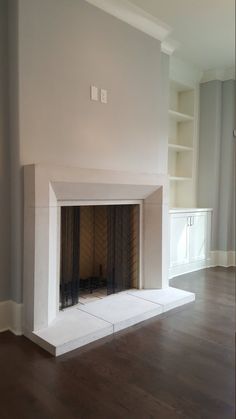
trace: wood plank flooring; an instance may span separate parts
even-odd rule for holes
[[[0,334],[0,419],[55,419],[170,419],[174,418],[199,419],[234,419],[234,350],[235,316],[234,310],[235,298],[235,273],[234,269],[212,268],[181,276],[171,281],[171,285],[196,293],[196,302],[140,324],[111,337],[55,359],[22,336],[17,337],[8,332]]]

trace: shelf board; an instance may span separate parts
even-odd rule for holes
[[[174,80],[171,80],[170,83],[170,88],[179,93],[180,92],[194,91],[194,86],[190,84],[191,85],[185,84],[183,84]]]
[[[172,181],[191,181],[192,179],[192,177],[188,177],[176,176],[169,176],[169,180]]]
[[[193,121],[194,119],[194,117],[190,115],[181,113],[170,109],[169,110],[168,112],[170,117],[174,119],[178,122],[186,122]]]
[[[190,147],[177,144],[171,143],[168,144],[169,149],[177,152],[188,151],[193,151],[193,147]]]

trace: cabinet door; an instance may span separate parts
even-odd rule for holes
[[[189,229],[189,261],[192,262],[206,259],[207,255],[207,213],[199,213],[191,217],[191,226]]]
[[[177,215],[172,215],[170,225],[170,267],[171,267],[188,263],[188,250],[189,246],[188,241],[189,243],[188,234],[189,236],[188,217],[182,213]]]

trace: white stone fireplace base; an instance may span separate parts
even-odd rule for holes
[[[169,239],[168,198],[168,177],[163,175],[142,174],[136,173],[48,166],[44,165],[25,166],[24,175],[24,303],[23,328],[24,334],[54,354],[58,354],[73,347],[65,342],[64,349],[51,349],[50,336],[45,338],[51,329],[51,334],[55,333],[55,325],[64,322],[69,323],[68,329],[73,334],[73,323],[75,335],[83,330],[78,330],[79,324],[74,322],[71,310],[59,314],[60,238],[60,205],[74,205],[86,201],[92,205],[96,202],[112,202],[125,203],[137,201],[141,202],[140,269],[140,283],[142,289],[163,289],[168,288],[168,259]],[[141,314],[147,311],[141,309],[143,298],[138,298],[139,306],[136,310]],[[138,297],[126,293],[126,297],[134,302]],[[150,300],[149,304],[155,304],[154,315],[158,314],[159,306]],[[114,323],[110,322],[109,333],[114,331]],[[136,320],[140,321],[147,317],[143,314],[139,319],[135,316]],[[94,339],[92,337],[84,340],[85,344]],[[102,335],[91,332],[96,339]],[[81,313],[81,308],[72,308]],[[111,296],[103,300],[112,301],[106,299],[117,296]],[[132,320],[131,325],[138,322]],[[130,323],[126,318],[127,327]],[[45,347],[44,341],[49,344]],[[70,335],[67,342],[71,341]]]
[[[194,301],[195,297],[193,293],[188,292],[170,287],[158,290],[130,290],[111,295],[103,299],[88,303],[83,305],[79,304],[59,313],[56,319],[52,322],[50,326],[32,334],[33,340],[53,355],[58,356],[70,351],[81,347],[94,341],[113,334],[119,331],[156,316],[187,303]]]

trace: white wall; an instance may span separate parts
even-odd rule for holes
[[[23,242],[21,229],[22,221],[22,202],[21,169],[23,165],[34,163],[46,163],[81,167],[155,173],[167,173],[167,117],[165,117],[167,103],[165,99],[168,76],[168,58],[160,53],[160,42],[81,0],[12,0],[12,15],[18,17],[10,32],[13,40],[11,47],[11,96],[13,108],[12,117],[11,152],[13,157],[12,174],[13,206],[12,219],[16,235],[12,251],[14,267],[13,278],[13,298],[17,301],[21,301],[22,280],[21,257]],[[108,105],[90,101],[90,84],[108,89]]]

